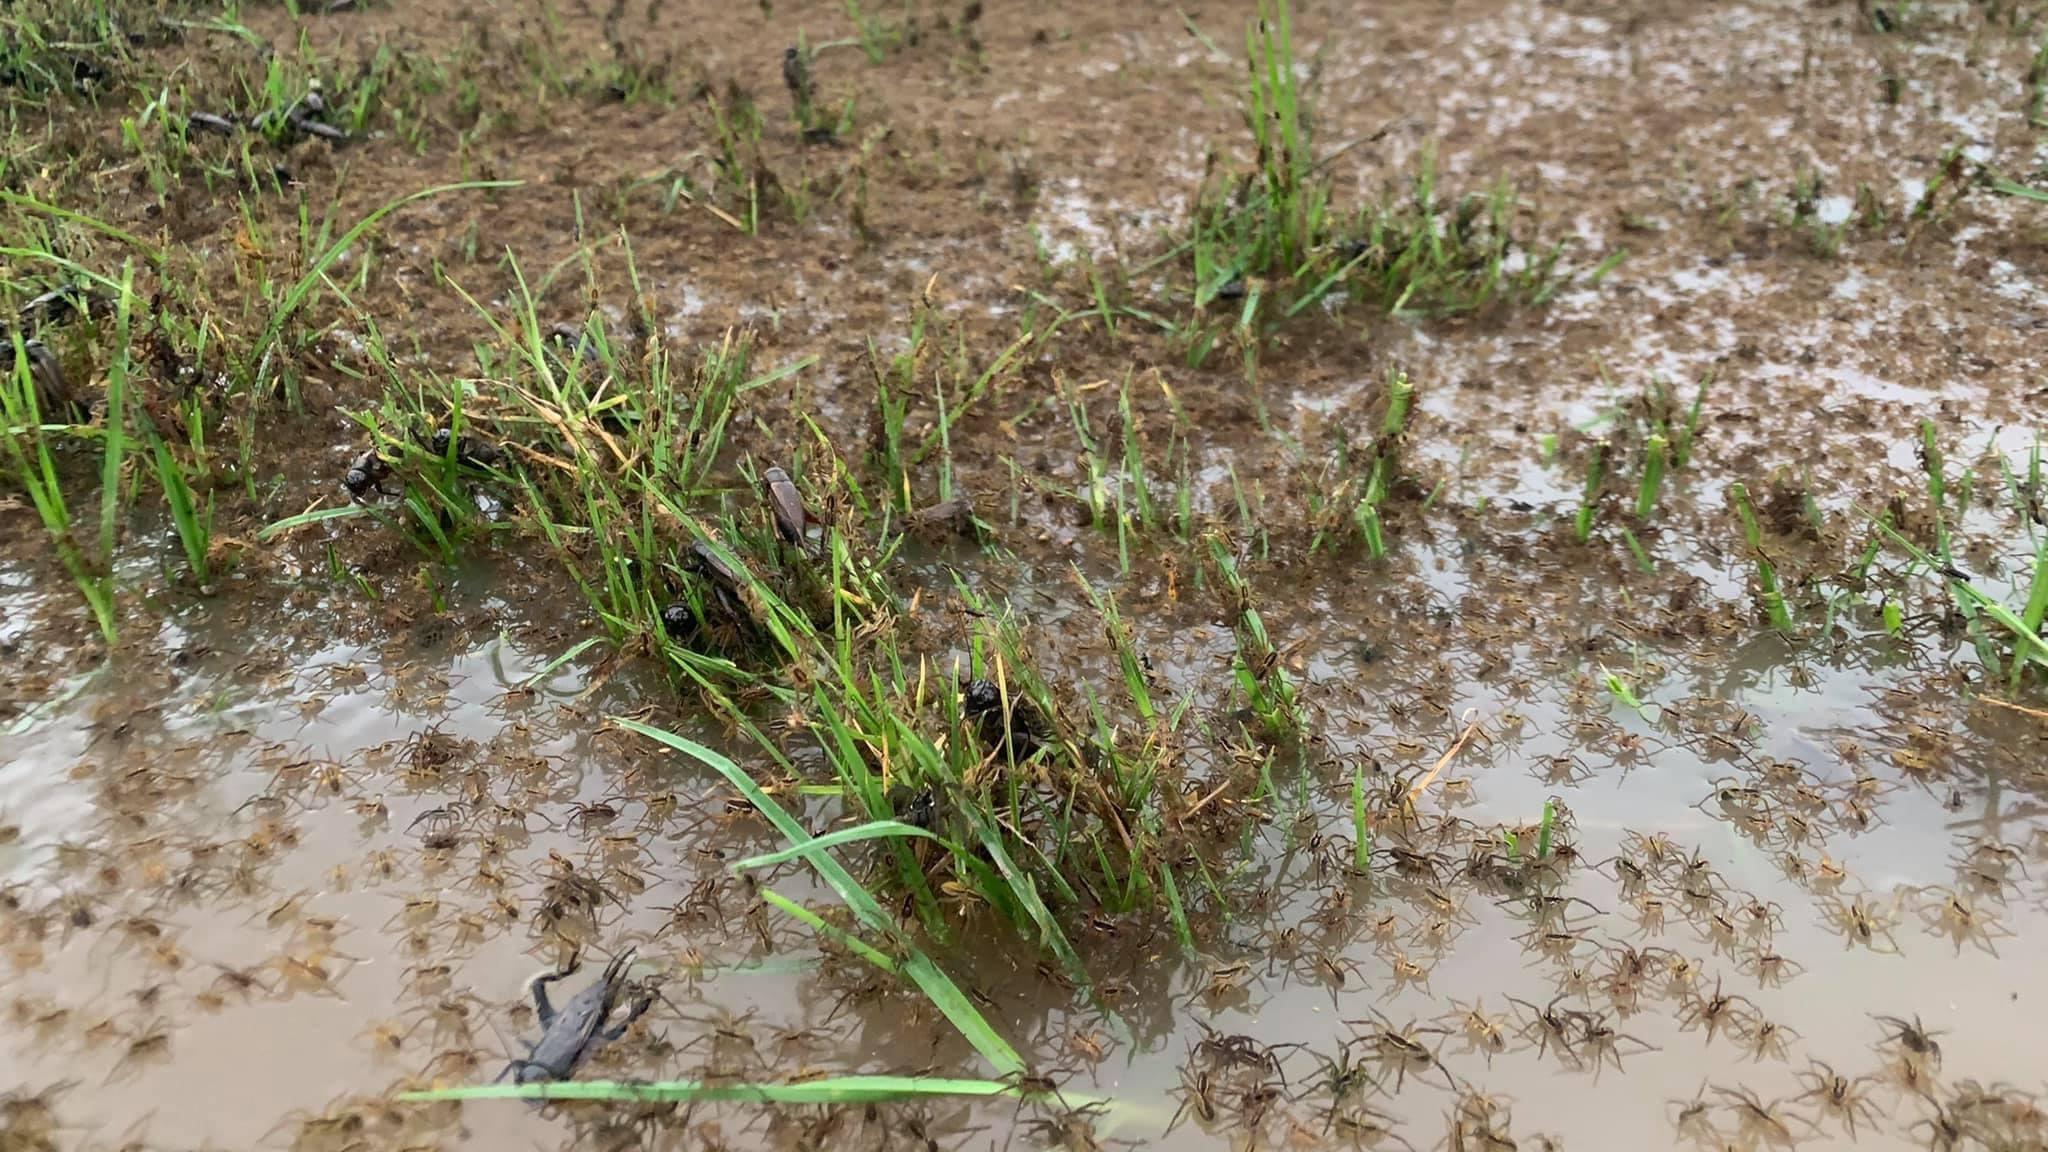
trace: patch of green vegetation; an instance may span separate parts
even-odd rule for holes
[[[174,38],[181,32],[178,20],[191,6],[168,0],[19,0],[9,4],[0,22],[0,91],[11,100],[38,104],[63,95],[92,98],[117,89],[130,75],[138,49]]]
[[[1249,168],[1208,179],[1197,196],[1188,238],[1170,254],[1191,260],[1193,318],[1184,327],[1188,343],[1204,350],[1216,340],[1215,326],[1204,319],[1214,309],[1227,325],[1257,340],[1277,324],[1337,297],[1347,297],[1396,314],[1444,316],[1477,311],[1497,302],[1544,303],[1566,281],[1560,244],[1533,248],[1513,186],[1504,180],[1481,192],[1446,196],[1439,190],[1433,150],[1425,150],[1404,190],[1348,213],[1334,203],[1331,166],[1343,149],[1319,156],[1295,52],[1288,0],[1273,0],[1250,24],[1245,42],[1250,74],[1242,103],[1255,157]],[[1620,260],[1618,252],[1587,276],[1596,282]]]
[[[1413,405],[1414,388],[1406,373],[1397,368],[1389,371],[1380,402],[1382,409],[1378,434],[1362,451],[1356,451],[1342,435],[1318,472],[1301,484],[1311,537],[1309,543],[1310,555],[1355,536],[1373,560],[1384,558],[1388,552],[1382,511],[1399,476],[1399,456]]]
[[[1211,569],[1237,644],[1232,674],[1251,714],[1259,721],[1260,735],[1275,742],[1289,740],[1303,732],[1304,718],[1293,682],[1255,604],[1251,586],[1239,570],[1237,558],[1222,536],[1210,533],[1207,540]]]
[[[1737,483],[1730,486],[1730,498],[1736,512],[1747,548],[1753,559],[1756,578],[1756,595],[1765,617],[1773,628],[1787,636],[1795,634],[1795,627],[1775,562],[1764,546],[1762,532],[1745,484]]]

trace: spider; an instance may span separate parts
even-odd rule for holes
[[[1384,1067],[1391,1063],[1396,1073],[1396,1093],[1404,1086],[1406,1072],[1412,1068],[1419,1072],[1436,1071],[1441,1072],[1448,1086],[1455,1089],[1455,1082],[1434,1051],[1417,1039],[1418,1034],[1440,1034],[1445,1030],[1438,1028],[1416,1028],[1415,1023],[1396,1029],[1386,1017],[1375,1012],[1373,1021],[1345,1021],[1353,1027],[1364,1025],[1370,1029],[1364,1039],[1370,1046],[1372,1055]]]
[[[1476,1001],[1469,1007],[1453,999],[1452,1011],[1437,1019],[1451,1021],[1456,1025],[1466,1046],[1462,1051],[1466,1054],[1482,1052],[1490,1065],[1494,1055],[1504,1052],[1506,1047],[1502,1017],[1485,1012],[1483,1001]]]
[[[1539,1045],[1539,1058],[1546,1054],[1552,1044],[1560,1050],[1560,1058],[1577,1063],[1577,1055],[1572,1048],[1571,1036],[1574,1025],[1584,1018],[1583,1014],[1570,1010],[1558,1010],[1559,996],[1540,1009],[1533,1004],[1514,997],[1506,997],[1510,1002],[1526,1010],[1531,1018],[1524,1027],[1525,1036],[1533,1034]]]
[[[1625,1042],[1636,1046],[1636,1051],[1655,1051],[1657,1047],[1635,1037],[1618,1031],[1609,1026],[1604,1015],[1596,1013],[1587,1013],[1580,1016],[1582,1028],[1580,1050],[1590,1056],[1596,1080],[1602,1065],[1610,1061],[1619,1073],[1622,1069],[1620,1045]]]
[[[1787,1058],[1787,1047],[1788,1037],[1796,1039],[1800,1034],[1790,1027],[1765,1019],[1759,1014],[1751,1023],[1744,1038],[1751,1058],[1759,1062],[1767,1057],[1783,1060]]]
[[[1726,1102],[1725,1106],[1736,1113],[1738,1125],[1744,1137],[1752,1146],[1756,1141],[1790,1148],[1796,1141],[1787,1123],[1776,1114],[1780,1101],[1765,1102],[1749,1089],[1730,1089],[1717,1086],[1712,1090]]]
[[[1899,1017],[1886,1015],[1873,1015],[1873,1019],[1887,1026],[1889,1033],[1886,1039],[1898,1045],[1910,1062],[1937,1067],[1941,1064],[1941,1046],[1934,1038],[1942,1033],[1926,1030],[1916,1015],[1909,1022]]]
[[[1746,1007],[1750,1014],[1760,1016],[1753,1002],[1742,996],[1724,993],[1718,978],[1713,993],[1709,996],[1696,996],[1680,1015],[1681,1029],[1688,1031],[1704,1026],[1709,1043],[1724,1024],[1734,1029],[1741,1028],[1743,1015],[1741,1009]]]
[[[1824,915],[1831,927],[1842,933],[1851,946],[1859,944],[1873,951],[1895,955],[1900,951],[1891,930],[1895,921],[1858,894],[1845,904],[1837,898],[1826,898],[1821,904]]]
[[[1875,1124],[1879,1115],[1878,1107],[1866,1097],[1863,1089],[1868,1077],[1851,1079],[1841,1076],[1824,1062],[1812,1060],[1808,1069],[1796,1074],[1807,1090],[1797,1098],[1800,1102],[1817,1101],[1821,1115],[1835,1117],[1853,1141],[1857,1138],[1857,1123]]]

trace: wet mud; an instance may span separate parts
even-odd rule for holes
[[[172,574],[178,542],[155,508],[139,508],[116,568],[126,607],[120,643],[103,646],[17,488],[0,489],[0,967],[0,1148],[725,1147],[2040,1148],[2047,1011],[2029,959],[2048,930],[2048,707],[2040,676],[1995,669],[1944,580],[1871,527],[1950,542],[1968,582],[2020,610],[2047,526],[2025,475],[2042,427],[2047,215],[1985,184],[2040,168],[2027,94],[2040,29],[2026,5],[1459,3],[1296,7],[1295,46],[1340,200],[1407,195],[1424,156],[1458,194],[1513,180],[1516,218],[1562,254],[1554,293],[1452,317],[1331,299],[1256,342],[1228,329],[1208,357],[1143,315],[1190,303],[1171,250],[1209,172],[1251,162],[1240,104],[1246,8],[928,7],[716,6],[673,0],[626,11],[419,6],[241,14],[255,38],[305,46],[338,80],[387,58],[387,110],[344,146],[314,134],[281,147],[292,192],[241,198],[196,176],[159,192],[124,148],[115,103],[19,110],[9,180],[183,252],[197,311],[236,336],[263,325],[247,294],[302,275],[297,194],[347,220],[419,188],[481,177],[522,186],[438,197],[399,210],[328,279],[349,300],[306,345],[299,411],[268,410],[217,510],[226,573],[204,593]],[[789,466],[802,488],[875,444],[877,363],[913,350],[912,437],[946,443],[906,480],[916,507],[965,491],[985,532],[920,531],[881,563],[931,684],[960,680],[982,624],[961,590],[1008,607],[1063,716],[1115,695],[1123,671],[1087,589],[1114,597],[1154,693],[1190,717],[1172,742],[1173,850],[1205,881],[1183,931],[1163,909],[1059,908],[1087,986],[983,902],[960,898],[931,950],[1047,1089],[1036,1098],[850,1105],[402,1103],[399,1091],[491,1082],[541,1034],[528,982],[580,957],[556,1004],[629,946],[652,1006],[576,1072],[583,1079],[792,1082],[847,1073],[983,1077],[989,1068],[929,1000],[763,899],[764,888],[846,926],[831,889],[799,861],[734,871],[786,842],[718,773],[623,729],[621,716],[667,728],[732,756],[816,833],[863,820],[814,744],[786,772],[644,646],[616,648],[536,525],[509,510],[455,563],[435,561],[369,514],[263,533],[307,508],[337,507],[386,379],[505,380],[525,281],[542,326],[603,316],[637,355],[745,338],[764,385],[744,397],[710,488],[745,503],[748,467]],[[1371,442],[1398,371],[1415,387],[1377,559],[1319,499],[1347,480],[1335,447]],[[1241,619],[1208,557],[1205,529],[1225,532],[1304,719],[1293,739],[1260,738],[1239,670]],[[714,115],[743,91],[763,109],[756,232],[717,169]],[[1089,450],[1131,437],[1185,516],[1118,530],[1135,482]],[[817,103],[850,127],[810,143],[787,112],[782,50],[803,30]],[[205,37],[147,49],[190,64],[179,107],[237,109],[250,95],[196,54]],[[1689,454],[1638,516],[1638,477],[1700,390]],[[805,731],[764,693],[749,699],[787,748]],[[1928,426],[1948,491],[1928,508]],[[1578,531],[1593,456],[1610,471]],[[881,850],[851,845],[850,867],[886,872]],[[104,354],[64,346],[81,380]]]

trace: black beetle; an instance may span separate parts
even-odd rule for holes
[[[1037,708],[1026,700],[1012,693],[1007,718],[1002,705],[1002,689],[993,679],[975,679],[962,686],[962,706],[964,715],[975,723],[980,736],[990,747],[1019,761],[1028,759],[1043,745],[1047,728]]]
[[[467,435],[455,438],[449,428],[437,428],[430,438],[430,446],[434,455],[446,458],[453,439],[456,461],[460,464],[482,468],[495,467],[502,459],[502,452],[497,446],[485,440]]]
[[[383,481],[390,476],[390,465],[372,448],[364,452],[353,460],[343,478],[343,485],[357,502],[366,500],[372,492],[384,496]]]

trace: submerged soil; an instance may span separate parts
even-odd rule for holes
[[[1084,1110],[1002,1101],[841,1108],[401,1105],[397,1089],[489,1081],[538,1029],[523,982],[560,962],[564,878],[594,878],[606,895],[577,915],[600,952],[632,946],[665,995],[585,1076],[783,1080],[841,1072],[987,1074],[931,1006],[773,910],[728,864],[783,843],[716,775],[606,724],[633,715],[761,761],[642,657],[569,649],[604,630],[533,533],[504,532],[458,567],[431,563],[367,517],[258,540],[264,523],[333,503],[380,382],[360,318],[375,318],[403,373],[473,376],[524,275],[545,324],[628,313],[638,292],[678,344],[750,331],[758,366],[814,362],[752,397],[736,452],[765,466],[829,439],[851,458],[871,432],[870,346],[893,353],[922,313],[971,379],[1012,344],[1034,298],[1085,308],[1096,275],[1145,310],[1206,171],[1245,164],[1238,5],[913,7],[914,41],[817,55],[819,104],[853,111],[836,144],[805,143],[783,108],[782,48],[860,36],[852,5],[663,3],[606,12],[428,3],[319,13],[243,12],[252,36],[326,60],[337,78],[387,51],[425,126],[284,151],[295,189],[265,196],[195,179],[157,192],[122,143],[117,94],[17,112],[10,180],[192,256],[196,293],[235,332],[252,284],[295,278],[298,196],[345,222],[413,190],[475,177],[525,182],[401,209],[331,279],[354,303],[306,355],[301,414],[266,413],[247,468],[261,483],[219,505],[234,564],[205,595],[167,575],[177,546],[158,524],[128,541],[122,644],[102,653],[24,498],[1,505],[0,645],[16,674],[0,692],[1,1147],[1081,1147],[2040,1146],[2045,1001],[2027,959],[2048,935],[2048,699],[1986,670],[1936,581],[1888,549],[1852,596],[1837,599],[1880,507],[1925,519],[1920,422],[1932,421],[1965,488],[1953,520],[1958,564],[2008,604],[2023,602],[2039,530],[2012,507],[2042,412],[2047,215],[1954,174],[1967,162],[2024,182],[2042,162],[2026,78],[2041,32],[2026,6],[1471,2],[1297,7],[1293,33],[1340,204],[1402,194],[1426,153],[1457,193],[1514,180],[1525,225],[1565,249],[1556,297],[1441,318],[1331,305],[1279,328],[1248,375],[1234,343],[1193,367],[1184,340],[1135,319],[1072,325],[1001,374],[950,432],[950,466],[994,530],[990,542],[912,546],[890,568],[943,662],[963,633],[955,579],[1016,611],[1047,679],[1075,698],[1112,692],[1118,670],[1075,576],[1116,594],[1163,699],[1187,700],[1202,732],[1187,778],[1224,780],[1233,754],[1267,757],[1278,795],[1219,794],[1234,834],[1199,849],[1220,878],[1184,949],[1164,916],[1098,917],[1068,925],[1095,984],[1084,993],[983,910],[940,956],[1000,1031]],[[1277,753],[1239,736],[1230,628],[1200,578],[1201,546],[1154,531],[1127,545],[1084,514],[1085,462],[1065,396],[1111,423],[1124,379],[1158,448],[1176,406],[1187,415],[1190,503],[1202,519],[1265,530],[1244,568],[1310,717],[1302,744]],[[1417,386],[1385,560],[1309,542],[1319,462],[1338,435],[1369,439],[1396,366]],[[1711,374],[1697,444],[1647,524],[1632,519],[1639,396],[1661,379],[1684,401]],[[705,191],[719,143],[708,108],[738,87],[767,111],[761,162],[775,177],[758,235],[734,228],[739,201]],[[149,51],[195,111],[236,104],[229,39],[200,32]],[[1799,615],[1793,638],[1764,621],[1731,496],[1751,492]],[[1354,779],[1416,792],[1412,813],[1377,828],[1369,871],[1349,868]],[[1620,476],[1591,544],[1572,539],[1589,445],[1608,436]],[[762,880],[791,900],[833,904],[807,872],[783,864]],[[1547,800],[1556,816],[1544,886],[1521,870]],[[820,830],[846,814],[821,794],[803,812]]]

